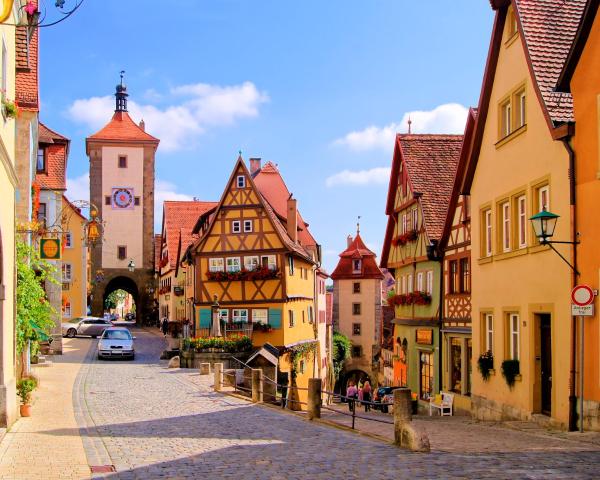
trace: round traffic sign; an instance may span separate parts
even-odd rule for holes
[[[584,285],[579,285],[574,287],[571,294],[572,303],[578,306],[586,306],[592,304],[594,300],[594,293],[591,287]]]

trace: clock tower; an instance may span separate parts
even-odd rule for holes
[[[142,324],[150,313],[152,296],[147,289],[153,285],[154,252],[153,248],[154,208],[155,154],[160,140],[146,133],[143,120],[136,124],[127,111],[127,90],[121,74],[121,83],[116,86],[116,105],[113,117],[101,130],[86,138],[86,150],[90,163],[90,200],[97,208],[104,225],[102,242],[91,248],[91,276],[92,288],[90,301],[93,315],[101,316],[104,310],[104,300],[114,290],[122,289],[131,294],[136,304],[137,321]]]

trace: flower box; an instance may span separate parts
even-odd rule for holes
[[[397,247],[398,246],[403,246],[409,243],[409,242],[413,242],[417,240],[418,236],[418,232],[414,229],[402,234],[397,236],[392,239],[392,245]]]
[[[427,305],[431,304],[432,299],[430,294],[423,292],[414,292],[406,294],[393,294],[387,297],[388,305],[394,306],[417,305]]]
[[[278,279],[280,275],[279,269],[271,269],[263,267],[255,270],[249,270],[243,269],[234,272],[218,271],[210,271],[206,273],[208,281],[235,281],[258,280]]]

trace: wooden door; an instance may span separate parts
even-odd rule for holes
[[[551,314],[542,314],[540,317],[541,337],[540,335],[541,345],[541,409],[543,414],[551,415],[552,407],[552,352],[551,329]]]

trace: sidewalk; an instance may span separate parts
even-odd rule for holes
[[[38,367],[33,371],[40,381],[40,385],[34,396],[31,417],[19,419],[6,434],[0,444],[0,479],[46,480],[59,479],[90,479],[90,470],[80,435],[71,432],[79,432],[73,409],[72,398],[73,384],[90,344],[79,342],[80,349],[71,341],[64,342],[64,355],[52,357],[53,365],[48,367]],[[60,435],[44,433],[56,430],[64,430],[64,434]]]
[[[579,451],[600,450],[600,433],[594,432],[580,434],[576,432],[566,432],[547,430],[529,422],[513,422],[501,423],[476,421],[469,416],[440,417],[439,414],[434,416],[422,415],[413,416],[413,423],[428,434],[432,452],[475,453],[498,453],[548,451]],[[361,432],[377,436],[391,442],[395,438],[393,425],[372,420],[393,421],[393,416],[376,411],[364,413],[364,408],[357,406],[355,425],[355,429]],[[351,427],[352,417],[344,414],[349,413],[347,404],[333,404],[326,407],[336,410],[333,411],[323,408],[321,418],[326,421],[347,427]],[[358,416],[370,418],[374,420],[359,419]]]

